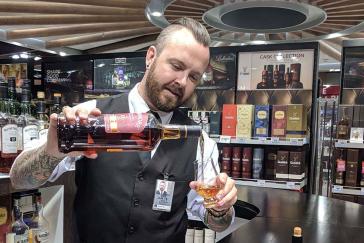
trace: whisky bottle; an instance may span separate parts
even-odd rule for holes
[[[273,72],[273,88],[279,88],[279,80],[280,74],[278,69],[278,65],[275,65],[275,68]]]
[[[268,74],[267,67],[268,66],[264,65],[264,68],[262,72],[262,81],[259,83],[257,88],[260,89],[264,89],[268,87]]]
[[[8,88],[6,83],[0,82],[0,95],[2,102],[0,123],[1,135],[1,161],[0,172],[5,173],[9,173],[12,163],[17,155],[17,128],[15,116],[11,114],[11,102],[7,98],[8,92]]]
[[[201,127],[193,125],[162,125],[154,115],[149,113],[121,113],[119,114],[104,114],[97,117],[88,117],[88,124],[80,124],[77,118],[75,124],[66,124],[64,117],[60,115],[58,118],[57,130],[59,151],[66,153],[73,151],[83,151],[90,150],[114,152],[131,151],[149,151],[153,149],[160,140],[175,139],[181,139],[189,137],[201,137]]]
[[[49,115],[53,113],[60,114],[62,112],[62,108],[61,101],[62,97],[61,93],[54,93],[53,96],[53,104],[50,108],[50,110]]]
[[[49,242],[49,224],[45,217],[44,218],[44,213],[41,194],[40,192],[36,192],[33,196],[33,208],[34,212],[33,216],[31,220],[30,227],[32,229],[33,235],[33,242],[38,243],[44,243]]]
[[[335,184],[339,185],[343,185],[344,183],[345,174],[346,168],[346,162],[344,158],[344,153],[343,149],[340,149],[340,154],[336,161],[336,169]]]
[[[17,99],[16,92],[15,81],[16,81],[15,77],[9,77],[7,81],[8,81],[8,97],[9,113],[14,117],[18,115],[20,111],[20,104]]]
[[[39,133],[38,136],[40,139],[48,137],[47,136],[49,125],[49,118],[46,113],[45,101],[38,101],[37,105],[37,116],[36,116],[38,123],[38,129]]]
[[[31,140],[39,138],[38,121],[31,115],[31,109],[30,96],[31,94],[28,82],[23,84],[22,91],[22,101],[20,106],[21,112],[17,119],[18,142],[17,149],[19,154],[23,150],[28,149],[30,144]]]
[[[285,84],[286,84],[286,88],[291,88],[292,78],[290,71],[290,69],[291,68],[287,67],[287,71],[284,76]]]
[[[19,198],[15,198],[14,201],[13,210],[13,214],[14,220],[11,226],[11,229],[12,233],[15,233],[15,242],[28,243],[28,235],[29,227],[24,223],[23,218],[23,214],[20,209],[19,200]]]
[[[338,121],[337,130],[337,138],[340,139],[348,139],[350,135],[350,122],[347,111],[348,109],[347,107],[343,107],[342,112],[343,110],[342,116],[339,122]]]

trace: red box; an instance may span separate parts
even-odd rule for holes
[[[225,104],[223,105],[222,120],[222,135],[230,136],[235,137],[236,135],[237,114],[237,108],[235,104]]]
[[[272,123],[271,128],[272,126],[271,135],[273,137],[285,137],[286,133],[287,117],[287,106],[285,105],[274,105],[272,109]]]

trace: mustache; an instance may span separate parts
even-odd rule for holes
[[[174,84],[171,84],[165,87],[166,88],[171,91],[171,92],[175,94],[179,97],[183,97],[184,95],[184,88],[183,88],[178,85]]]

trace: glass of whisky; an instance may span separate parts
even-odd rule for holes
[[[221,187],[216,181],[216,177],[218,176],[218,172],[212,158],[209,158],[205,160],[198,160],[194,161],[195,181],[197,181],[197,185],[196,192],[204,198],[204,208],[211,208],[215,206],[218,201],[216,197],[217,193],[220,191]]]

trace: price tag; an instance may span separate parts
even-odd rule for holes
[[[219,139],[219,142],[222,143],[230,143],[231,141],[231,136],[227,136],[221,135]]]
[[[291,144],[296,145],[298,144],[298,139],[294,138],[291,138],[290,141]]]
[[[261,141],[266,141],[266,138],[264,137],[258,137],[258,140]]]
[[[288,189],[296,189],[296,187],[295,182],[287,182],[286,185]]]
[[[363,195],[364,195],[364,188],[361,188],[360,194]]]
[[[339,140],[337,141],[339,145],[343,145],[347,144],[347,140]]]
[[[258,186],[264,187],[266,183],[266,181],[264,180],[258,180],[257,182]]]
[[[342,192],[343,190],[343,186],[338,185],[334,185],[333,188],[333,192]]]
[[[236,143],[243,144],[247,143],[246,142],[246,138],[242,138],[240,137],[238,138],[237,136],[236,141]]]

